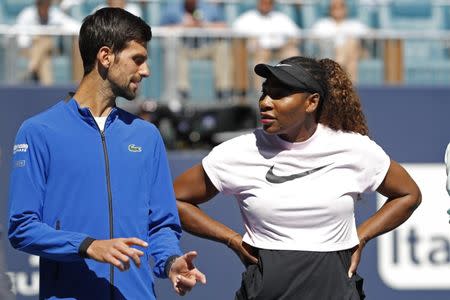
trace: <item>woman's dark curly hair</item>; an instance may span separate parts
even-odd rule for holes
[[[316,115],[316,121],[336,130],[359,133],[363,135],[368,135],[368,128],[359,97],[355,91],[349,77],[339,64],[330,59],[324,59],[318,60],[311,58],[296,56],[281,61],[281,63],[299,65],[311,74],[315,78],[322,88],[324,94],[320,96],[320,100]]]

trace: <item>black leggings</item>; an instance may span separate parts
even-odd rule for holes
[[[334,252],[319,252],[258,249],[259,262],[255,265],[249,265],[243,274],[241,287],[236,293],[235,300],[363,300],[365,296],[362,288],[363,280],[357,273],[350,279],[347,275],[351,257],[351,250],[346,250]]]

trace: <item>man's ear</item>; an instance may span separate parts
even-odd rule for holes
[[[321,102],[320,95],[317,93],[312,93],[314,94],[310,94],[306,100],[306,112],[311,113],[315,112],[317,110],[320,100]]]
[[[106,69],[108,69],[111,65],[113,61],[114,57],[114,55],[111,49],[112,48],[110,48],[106,46],[102,46],[99,50],[97,54],[97,59],[99,64],[103,66]]]

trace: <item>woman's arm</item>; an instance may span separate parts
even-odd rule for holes
[[[197,236],[219,242],[225,244],[234,250],[244,264],[251,263],[256,263],[257,259],[251,254],[251,247],[242,242],[242,238],[239,234],[223,224],[213,219],[201,210],[197,205],[208,201],[217,195],[218,191],[211,182],[201,164],[197,164],[176,178],[174,182],[174,188],[177,201],[177,205],[180,218],[183,229],[192,234]]]
[[[404,168],[392,160],[385,178],[377,190],[381,194],[388,198],[384,204],[377,212],[358,227],[358,236],[360,240],[360,244],[356,247],[352,257],[351,265],[349,271],[349,277],[351,277],[355,271],[359,262],[362,249],[368,241],[380,235],[396,228],[408,219],[421,202],[421,193],[417,185]]]

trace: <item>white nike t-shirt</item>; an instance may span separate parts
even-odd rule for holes
[[[203,168],[214,185],[220,192],[233,195],[237,198],[246,230],[243,241],[258,248],[281,250],[326,251],[337,251],[351,248],[359,243],[354,216],[354,203],[362,193],[376,190],[383,180],[390,165],[390,159],[382,149],[368,137],[359,134],[336,131],[319,124],[315,133],[307,141],[296,143],[289,143],[274,135],[268,135],[261,129],[257,129],[253,133],[240,136],[225,142],[214,148],[202,161]]]

